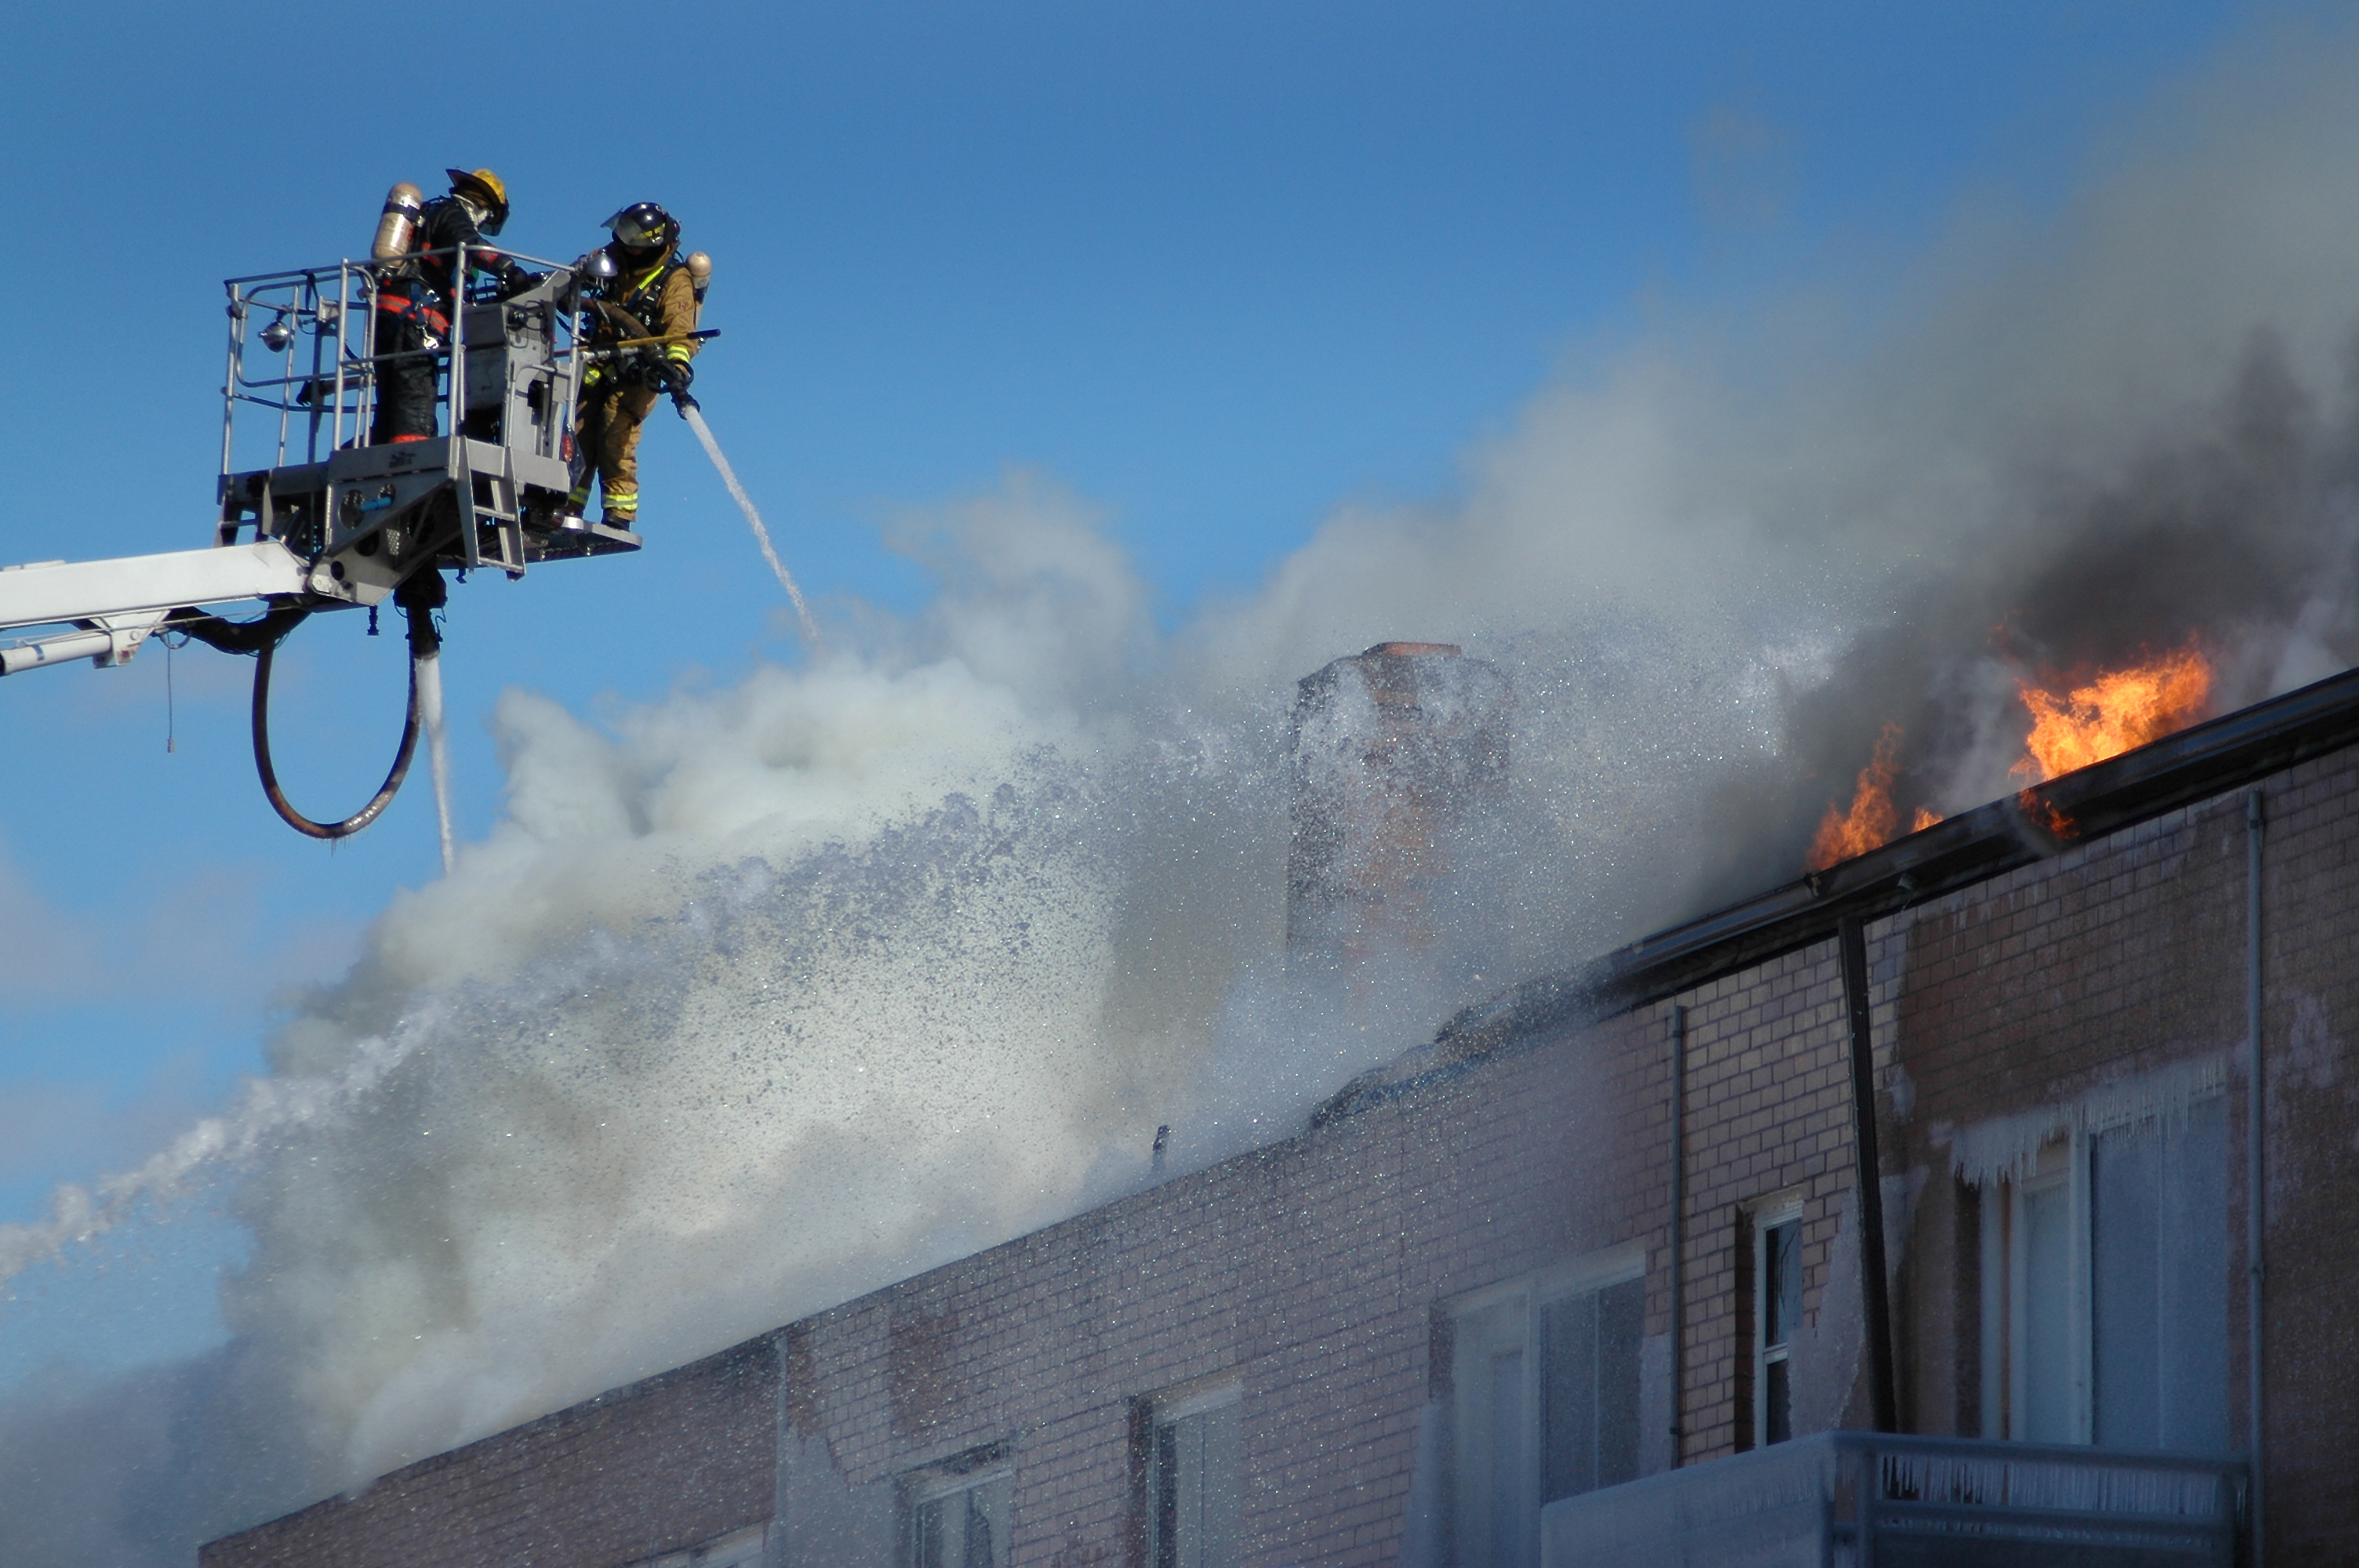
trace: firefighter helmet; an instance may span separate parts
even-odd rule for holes
[[[636,251],[660,250],[668,252],[678,240],[679,225],[660,205],[651,202],[640,202],[625,208],[607,220],[604,225],[614,232],[617,243],[627,249]]]
[[[504,226],[509,209],[505,184],[492,169],[481,168],[472,171],[451,168],[446,170],[453,194],[485,209],[487,215],[479,227],[486,235],[496,235]]]

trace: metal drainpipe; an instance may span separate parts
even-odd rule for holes
[[[1670,1018],[1670,1157],[1671,1161],[1669,1236],[1670,1271],[1669,1294],[1669,1347],[1670,1468],[1679,1468],[1683,1459],[1683,1401],[1684,1235],[1683,1214],[1686,1196],[1684,1172],[1684,1100],[1686,1008],[1674,1004]]]
[[[2262,882],[2265,827],[2262,792],[2249,791],[2246,800],[2248,897],[2247,918],[2247,1038],[2248,1058],[2247,1195],[2248,1437],[2253,1568],[2260,1568],[2265,1561],[2264,1465],[2265,1447],[2264,1307],[2266,1227],[2265,1088],[2263,1075],[2263,1011]]]
[[[1886,1433],[1897,1432],[1896,1374],[1886,1271],[1867,968],[1863,924],[1848,916],[1840,923],[1839,942],[1849,1022],[1851,1077],[1854,1115],[1855,1188],[1858,1195],[1862,1234],[1862,1289],[1865,1335],[1870,1360],[1874,1430]]]

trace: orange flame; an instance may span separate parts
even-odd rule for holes
[[[1858,773],[1854,797],[1847,812],[1839,806],[1831,806],[1817,828],[1806,861],[1806,869],[1814,871],[1877,848],[1898,836],[1898,814],[1889,794],[1897,773],[1897,750],[1903,732],[1899,725],[1887,723],[1883,729],[1868,765]]]
[[[1921,831],[1943,821],[1944,816],[1920,805],[1915,811],[1910,829],[1912,833]]]
[[[2213,676],[2213,668],[2192,641],[2185,647],[2136,666],[2098,674],[2094,680],[2062,696],[2023,682],[2018,695],[2034,718],[2026,753],[2011,771],[2035,784],[2102,761],[2174,732],[2207,716]]]
[[[2019,810],[2027,820],[2041,827],[2059,839],[2071,839],[2077,835],[2077,821],[2052,800],[2039,794],[2036,787],[2027,787],[2018,792],[2017,798]]]

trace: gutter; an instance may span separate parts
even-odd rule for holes
[[[1670,1414],[1669,1431],[1670,1467],[1677,1470],[1684,1462],[1685,1316],[1684,1290],[1685,1208],[1686,1205],[1685,1148],[1686,1009],[1674,1004],[1669,1022],[1670,1085],[1669,1129],[1671,1170],[1668,1249],[1669,1256],[1669,1298]]]
[[[1854,1188],[1861,1226],[1861,1284],[1864,1326],[1867,1344],[1874,1431],[1884,1433],[1897,1433],[1897,1379],[1886,1262],[1881,1162],[1876,1115],[1869,987],[1864,927],[1858,919],[1846,917],[1840,925],[1839,942],[1848,1025],[1849,1061],[1854,1116]]]
[[[2266,1562],[2265,1454],[2266,1449],[2265,1320],[2267,1188],[2263,1018],[2264,998],[2263,900],[2265,820],[2263,794],[2257,787],[2247,795],[2247,1287],[2248,1457],[2250,1467],[2251,1568],[2261,1568]]]

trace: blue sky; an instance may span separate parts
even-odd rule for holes
[[[1829,292],[1863,311],[1964,203],[2039,210],[2060,197],[2124,114],[2278,14],[2212,2],[1885,5],[1268,4],[908,5],[20,7],[0,24],[0,194],[18,232],[16,373],[0,379],[0,417],[17,440],[0,562],[138,553],[204,542],[217,444],[222,277],[357,252],[389,182],[488,162],[510,181],[516,248],[571,256],[626,201],[660,199],[717,262],[698,392],[791,565],[822,607],[919,605],[927,581],[880,541],[896,511],[990,487],[1008,464],[1041,469],[1105,511],[1174,621],[1207,596],[1245,590],[1342,503],[1447,493],[1467,445],[1507,425],[1527,395],[1671,320],[1731,322],[1799,287]],[[136,1160],[250,1070],[287,989],[332,979],[375,912],[435,873],[431,799],[415,789],[372,831],[332,852],[292,836],[266,810],[250,776],[244,661],[151,648],[129,670],[45,672],[0,685],[9,768],[0,823],[0,1220],[31,1217],[52,1184]],[[799,656],[749,539],[683,429],[660,414],[646,447],[646,554],[467,586],[453,597],[447,662],[462,829],[480,836],[498,815],[501,778],[484,716],[504,687],[526,686],[584,712]],[[297,800],[323,816],[373,784],[398,724],[402,646],[346,615],[307,626],[283,665],[282,762]],[[52,1353],[127,1353],[117,1308],[0,1317],[0,1375]],[[204,1329],[204,1295],[164,1289],[153,1344]]]

